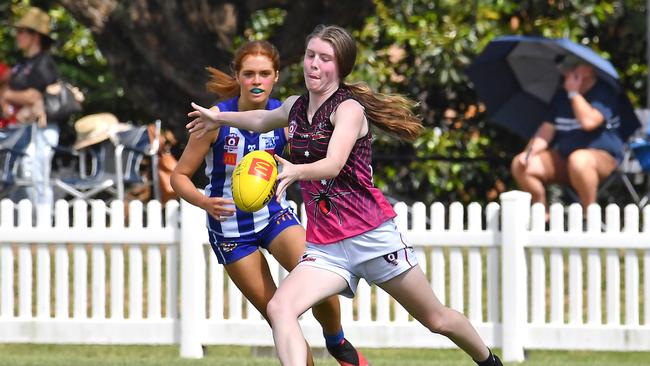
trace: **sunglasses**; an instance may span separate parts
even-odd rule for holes
[[[16,28],[16,34],[26,33],[31,34],[37,33],[36,32],[28,28],[24,28],[20,27],[18,28]]]

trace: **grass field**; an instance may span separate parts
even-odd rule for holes
[[[15,344],[0,344],[0,365],[5,366],[147,366],[161,365],[170,366],[176,365],[253,366],[279,365],[278,361],[271,357],[252,357],[250,347],[214,346],[208,347],[206,357],[199,360],[179,359],[177,346],[75,346]],[[601,352],[531,351],[525,363],[510,365],[543,366],[640,366],[650,365],[650,352]],[[459,350],[398,349],[383,350],[377,349],[367,349],[363,351],[374,366],[422,366],[426,365],[447,366],[470,366],[475,365]],[[316,360],[316,365],[335,366],[338,364],[330,358]]]

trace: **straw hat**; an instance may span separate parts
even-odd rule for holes
[[[116,133],[130,129],[132,127],[127,124],[119,123],[117,117],[110,113],[99,113],[85,116],[81,118],[74,123],[74,127],[77,137],[73,147],[78,150],[91,145],[104,141]]]
[[[14,27],[19,28],[24,28],[29,29],[38,33],[46,37],[51,40],[49,35],[50,31],[50,18],[48,14],[42,10],[36,7],[30,7],[24,15],[15,23],[14,22]]]

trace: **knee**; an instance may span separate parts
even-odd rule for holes
[[[568,156],[567,161],[567,169],[569,173],[578,173],[586,170],[595,168],[595,162],[592,155],[590,154],[588,150],[580,149],[573,152]]]
[[[451,329],[449,326],[448,322],[443,319],[438,319],[434,320],[431,320],[427,325],[427,329],[432,332],[438,334],[448,337],[451,335]]]
[[[277,296],[273,296],[266,306],[266,313],[271,323],[275,321],[281,321],[285,318],[291,316],[291,309],[289,305],[285,300]]]
[[[521,154],[517,154],[512,160],[510,170],[511,168],[511,173],[516,177],[520,176],[525,172],[526,168],[522,163],[521,160]]]
[[[519,162],[519,155],[516,155],[512,160],[510,163],[510,172],[511,170],[512,174],[515,174],[521,170],[522,166],[521,162]]]
[[[424,324],[427,329],[433,333],[440,334],[447,337],[451,335],[453,326],[451,320],[453,316],[448,316],[445,314],[437,314],[433,315],[430,315],[426,320]],[[446,309],[451,312],[454,310]]]

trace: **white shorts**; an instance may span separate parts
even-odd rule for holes
[[[405,242],[392,219],[390,219],[371,231],[330,244],[316,244],[307,242],[306,250],[300,261],[299,265],[308,265],[331,271],[343,277],[348,282],[348,288],[340,294],[351,298],[355,295],[360,277],[364,279],[370,284],[381,284],[401,274],[417,265],[417,259],[412,247]]]

